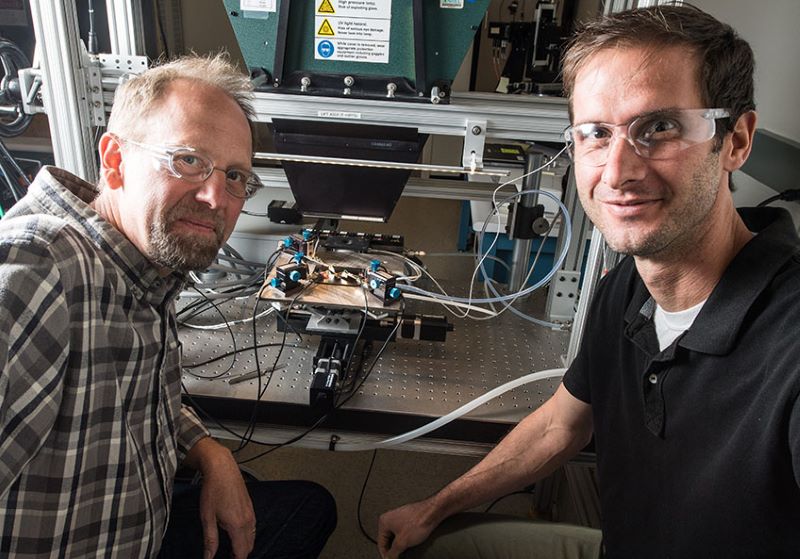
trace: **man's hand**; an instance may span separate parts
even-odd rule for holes
[[[186,463],[200,470],[203,476],[200,503],[200,514],[204,535],[205,559],[211,559],[216,554],[219,542],[218,524],[227,532],[231,541],[234,559],[245,559],[253,548],[255,537],[255,516],[250,497],[237,464],[229,450],[208,437],[197,442],[187,455]]]
[[[378,536],[377,540],[380,554],[383,559],[397,559],[402,552],[409,548],[420,544],[425,541],[440,521],[432,521],[433,504],[429,500],[409,504],[382,514],[379,519]]]

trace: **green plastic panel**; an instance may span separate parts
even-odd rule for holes
[[[277,12],[242,12],[240,0],[222,0],[246,63],[251,68],[263,68],[274,75],[274,65],[280,3],[291,1],[284,69],[284,76],[296,71],[305,71],[313,73],[349,74],[365,76],[402,76],[415,83],[412,0],[391,0],[389,63],[357,62],[315,59],[315,11],[322,0],[277,0]],[[445,8],[440,6],[440,0],[424,0],[424,17],[427,84],[439,81],[451,82],[461,65],[488,6],[489,0],[464,0],[462,8]]]

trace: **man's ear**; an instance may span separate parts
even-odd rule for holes
[[[100,173],[106,187],[113,189],[120,188],[124,185],[124,166],[122,158],[122,145],[120,139],[113,134],[106,132],[101,136],[98,147],[101,167]]]
[[[757,116],[755,111],[748,111],[739,117],[732,132],[726,136],[723,143],[722,156],[723,167],[726,171],[731,172],[738,170],[745,162],[749,156],[752,148],[753,139],[757,121]]]

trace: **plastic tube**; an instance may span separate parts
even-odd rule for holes
[[[449,305],[460,307],[473,311],[481,312],[492,318],[497,316],[497,313],[491,310],[476,306],[465,304],[467,303],[448,302],[444,302],[439,299],[431,297],[413,294],[406,294],[405,298],[409,299],[425,301],[441,304],[446,306]]]
[[[549,192],[536,190],[527,190],[508,197],[500,202],[497,207],[502,205],[519,196],[530,193],[537,193],[552,198],[560,207],[564,219],[565,239],[563,248],[550,271],[541,279],[533,285],[514,294],[484,299],[446,296],[407,285],[396,286],[403,291],[433,297],[449,302],[460,302],[469,304],[496,303],[513,300],[531,293],[548,282],[559,270],[568,253],[571,239],[571,221],[567,209],[560,200]],[[479,253],[483,251],[479,243]]]
[[[522,385],[563,375],[566,369],[558,368],[531,373],[515,379],[495,388],[449,413],[415,430],[380,441],[372,443],[349,443],[345,441],[341,441],[336,444],[335,451],[360,451],[391,447],[427,434],[459,418],[494,398]]]

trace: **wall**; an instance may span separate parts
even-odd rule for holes
[[[800,113],[797,109],[797,95],[800,90],[800,65],[797,60],[800,50],[800,35],[797,31],[797,26],[800,21],[800,0],[764,0],[757,2],[750,0],[694,0],[694,4],[733,26],[745,40],[751,44],[756,58],[756,99],[759,116],[759,128],[763,128],[800,143]]]
[[[800,66],[797,61],[800,50],[800,36],[795,28],[800,20],[800,0],[763,0],[757,3],[750,0],[693,0],[695,5],[731,25],[752,46],[756,60],[756,103],[759,117],[758,128],[770,131],[794,142],[800,142],[800,113],[797,109],[797,93],[800,89]],[[739,171],[733,176],[738,190],[733,194],[737,205],[753,205],[776,193],[771,189]],[[796,203],[776,204],[790,210],[800,228],[800,205]]]

